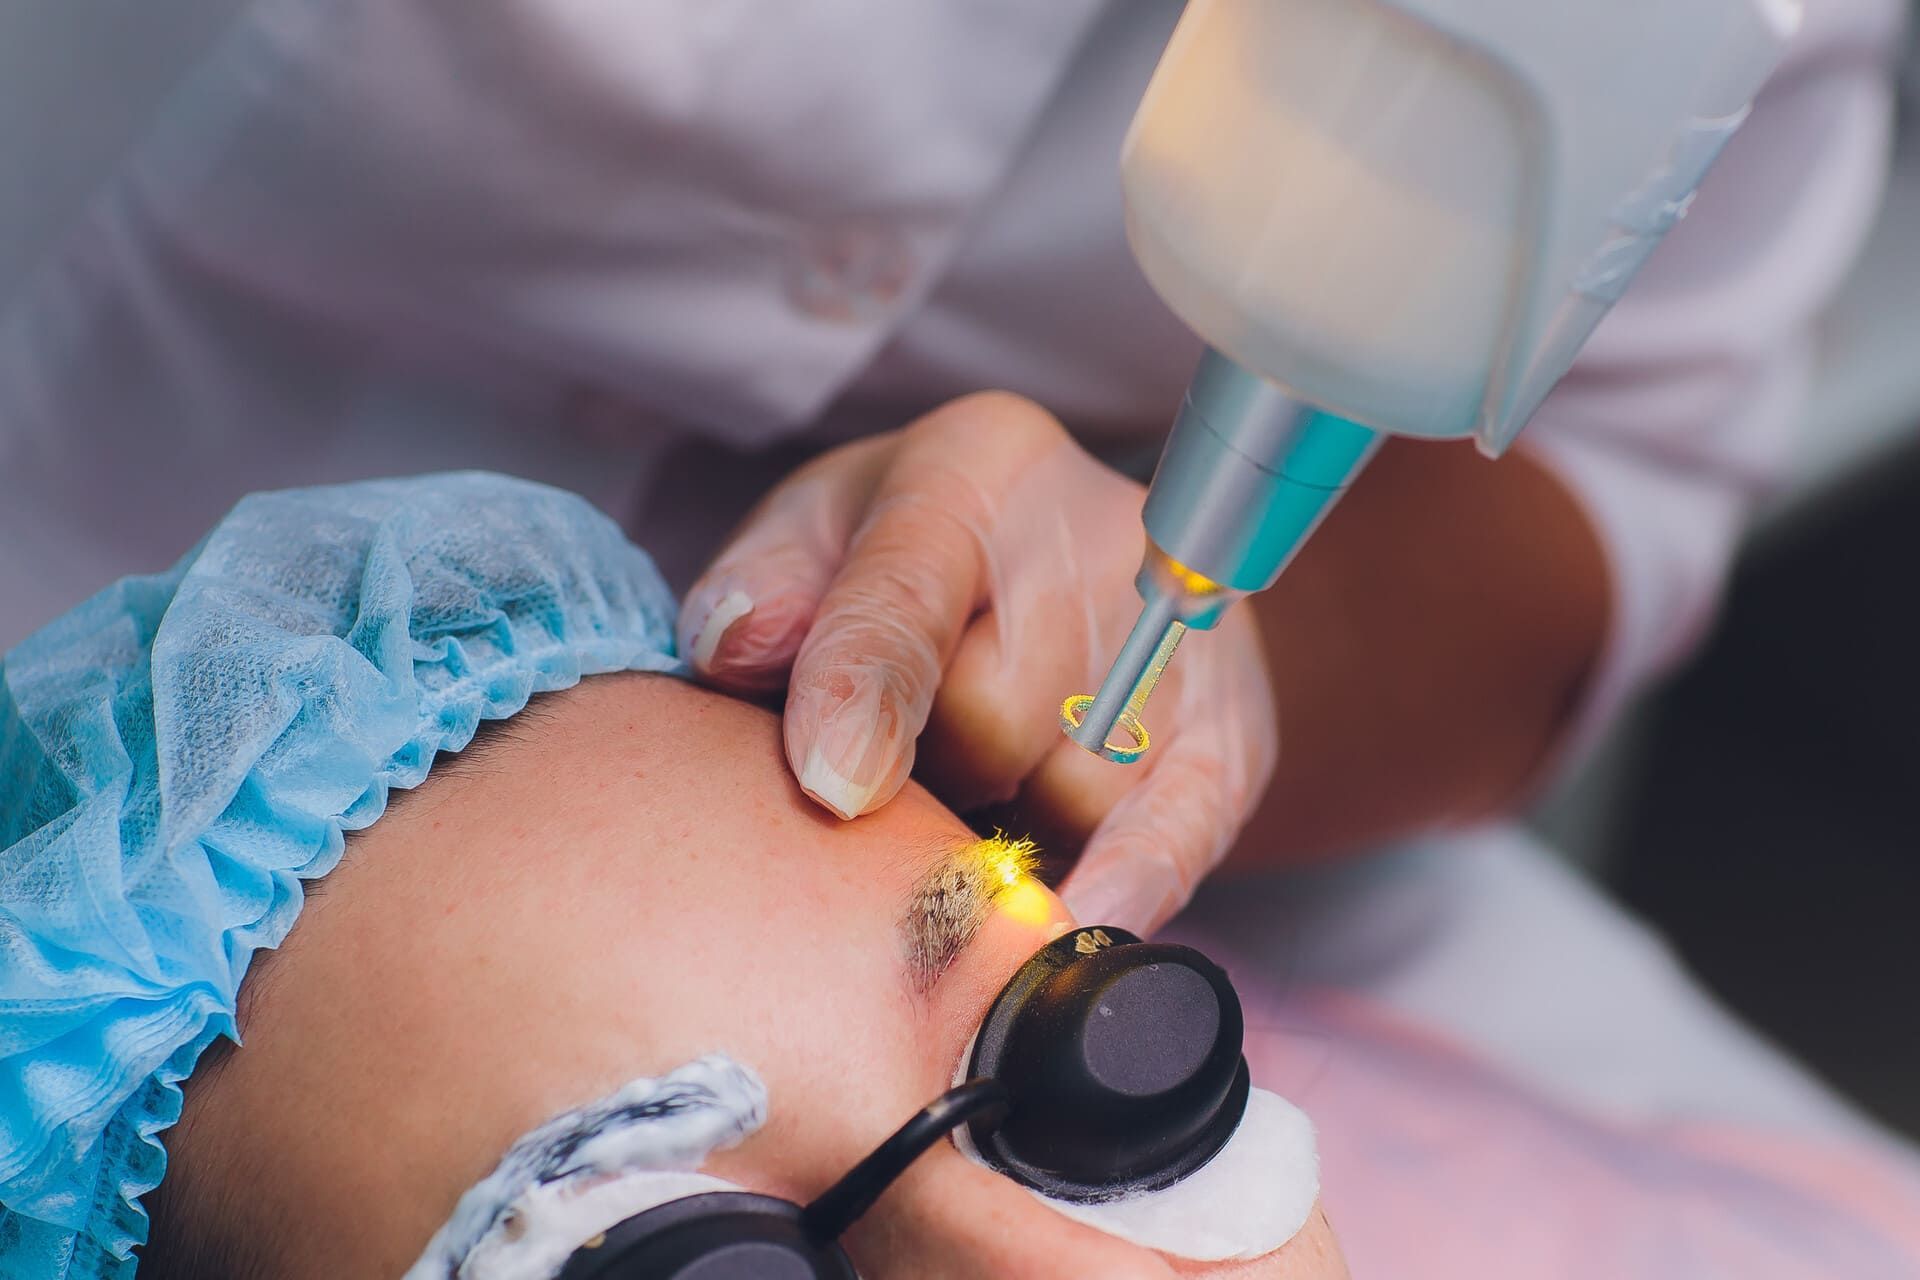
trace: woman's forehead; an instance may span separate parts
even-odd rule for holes
[[[885,808],[850,822],[835,817],[804,796],[786,760],[778,716],[765,709],[670,677],[624,675],[592,678],[546,704],[543,719],[527,736],[534,740],[534,765],[554,804],[603,808],[673,831],[760,829],[791,840],[853,847],[862,842],[905,849],[911,844],[971,834],[963,822],[912,782]],[[898,867],[904,878],[917,878],[924,861]]]
[[[784,756],[778,719],[767,711],[668,677],[597,677],[542,701],[528,721],[493,735],[472,763],[454,765],[393,817],[415,826],[431,810],[434,832],[413,831],[414,838],[454,842],[477,873],[492,859],[538,860],[547,892],[602,890],[690,916],[711,917],[750,907],[809,906],[824,917],[870,916],[899,934],[903,953],[916,958],[915,985],[929,985],[1026,869],[1028,845],[982,840],[913,783],[883,810],[848,823],[826,812],[800,792]]]

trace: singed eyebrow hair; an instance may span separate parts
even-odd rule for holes
[[[1033,843],[998,834],[982,839],[954,842],[940,841],[911,891],[897,923],[904,947],[908,982],[916,994],[925,995],[965,949],[996,906],[1035,862]]]

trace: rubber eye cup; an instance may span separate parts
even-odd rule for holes
[[[801,1206],[778,1199],[744,1192],[713,1192],[670,1201],[622,1222],[573,1254],[556,1280],[758,1280],[858,1280],[850,1263],[838,1244],[814,1240],[804,1229]]]
[[[968,1075],[992,1077],[1006,1087],[1012,1107],[998,1124],[980,1119],[969,1126],[969,1137],[987,1163],[1050,1197],[1085,1202],[1167,1187],[1201,1167],[1227,1143],[1245,1111],[1251,1081],[1242,1053],[1244,1026],[1241,1005],[1224,971],[1191,947],[1146,943],[1118,928],[1083,928],[1064,935],[1034,955],[1013,977],[990,1008],[978,1036]]]

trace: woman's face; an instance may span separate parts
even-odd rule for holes
[[[246,1205],[248,1230],[268,1231],[276,1275],[396,1277],[410,1264],[468,1186],[486,1174],[515,1138],[554,1114],[716,1050],[754,1069],[768,1088],[768,1122],[738,1147],[715,1154],[703,1168],[749,1189],[805,1202],[948,1086],[990,1001],[1026,958],[1071,922],[1058,900],[1029,879],[1006,891],[971,931],[924,890],[973,843],[966,826],[914,786],[880,813],[847,825],[803,800],[780,756],[777,722],[764,712],[664,678],[600,677],[556,698],[468,766],[445,769],[354,842],[283,948],[252,981],[245,1047],[190,1097],[174,1146],[196,1203],[214,1195]],[[1283,1249],[1253,1263],[1202,1264],[1163,1257],[1072,1221],[944,1143],[918,1161],[845,1241],[868,1280],[1028,1280],[1203,1275],[1317,1279],[1347,1274],[1320,1214]]]

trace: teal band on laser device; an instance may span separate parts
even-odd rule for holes
[[[1271,585],[1382,442],[1383,436],[1368,427],[1306,406],[1220,353],[1209,351],[1193,379],[1155,476],[1142,517],[1149,536],[1172,560],[1237,593],[1261,590]]]

